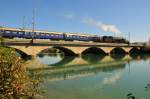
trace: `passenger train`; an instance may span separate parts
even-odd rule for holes
[[[1,27],[0,32],[2,37],[7,38],[18,38],[33,39],[43,39],[58,40],[73,41],[77,40],[78,41],[91,41],[95,42],[108,43],[129,43],[129,41],[121,37],[105,36],[90,35],[86,34],[71,33],[59,32],[55,32],[39,31],[34,31],[30,29],[27,29],[23,30],[25,29],[13,28]]]

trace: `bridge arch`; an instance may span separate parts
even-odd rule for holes
[[[98,55],[96,54],[101,55],[105,55],[106,54],[105,51],[100,48],[96,47],[90,47],[86,49],[80,54],[84,55],[82,54],[95,54]]]
[[[76,55],[75,52],[74,53],[71,49],[61,46],[51,46],[53,47],[49,47],[45,49],[43,49],[38,53],[36,54],[38,54],[46,50],[51,49],[55,49],[54,53],[55,52],[57,52],[61,51],[65,56],[75,56]],[[59,51],[57,51],[58,49]]]
[[[115,47],[117,48],[112,49],[110,53],[111,58],[115,60],[122,60],[125,56],[127,53],[124,49],[120,47]]]
[[[129,51],[129,55],[134,59],[136,59],[140,56],[140,52],[141,53],[139,48],[138,47],[134,47]]]
[[[29,55],[25,52],[17,48],[13,47],[9,47],[7,48],[11,48],[15,50],[17,55],[18,53],[19,55],[18,56],[24,59],[29,56],[31,55]]]
[[[132,54],[139,54],[140,53],[140,49],[137,47],[132,47],[134,48],[130,49],[129,53]]]
[[[120,47],[117,47],[113,48],[110,52],[110,54],[116,54],[123,55],[121,54],[126,54],[128,53],[124,50],[125,49]]]
[[[103,59],[105,57],[106,53],[104,52],[105,51],[100,48],[96,47],[91,47],[86,49],[81,53],[81,57],[86,61],[89,63],[96,63]]]

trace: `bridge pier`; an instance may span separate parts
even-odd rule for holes
[[[36,59],[37,56],[35,55],[30,55],[31,59]]]
[[[105,55],[110,55],[110,52],[116,47],[98,47],[101,49],[107,54]]]

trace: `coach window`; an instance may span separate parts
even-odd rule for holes
[[[77,38],[77,35],[74,35],[74,38]]]
[[[19,32],[19,34],[23,34],[23,32]],[[17,33],[17,32],[16,31],[16,33]]]
[[[36,35],[39,35],[39,32],[36,32]]]
[[[5,31],[5,33],[12,33],[9,31]]]
[[[38,35],[41,35],[41,33],[38,33]]]
[[[70,38],[71,36],[72,35],[68,35],[66,36]]]
[[[35,35],[36,35],[36,32],[32,33]]]
[[[24,34],[29,35],[30,35],[30,32],[27,32]]]
[[[76,36],[76,38],[79,38],[79,36]]]
[[[12,31],[13,34],[17,34],[17,32],[16,31]]]
[[[46,36],[49,36],[49,34],[46,34]]]
[[[66,37],[69,37],[69,35],[66,35]]]
[[[42,36],[45,36],[43,35],[45,34],[41,33]]]

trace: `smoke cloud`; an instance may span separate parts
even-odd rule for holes
[[[103,22],[92,19],[94,18],[85,17],[84,18],[80,19],[82,18],[79,18],[80,21],[88,25],[96,27],[101,30],[105,32],[109,32],[113,33],[117,36],[121,36],[123,34],[121,32],[115,25],[103,23]],[[72,19],[70,20],[76,19],[74,14],[70,12],[64,12],[62,16],[66,18],[67,19]]]
[[[121,34],[120,30],[114,25],[106,24],[95,20],[91,18],[87,18],[83,19],[83,22],[86,24],[96,27],[105,32],[110,32],[114,33],[118,35],[119,34]]]

